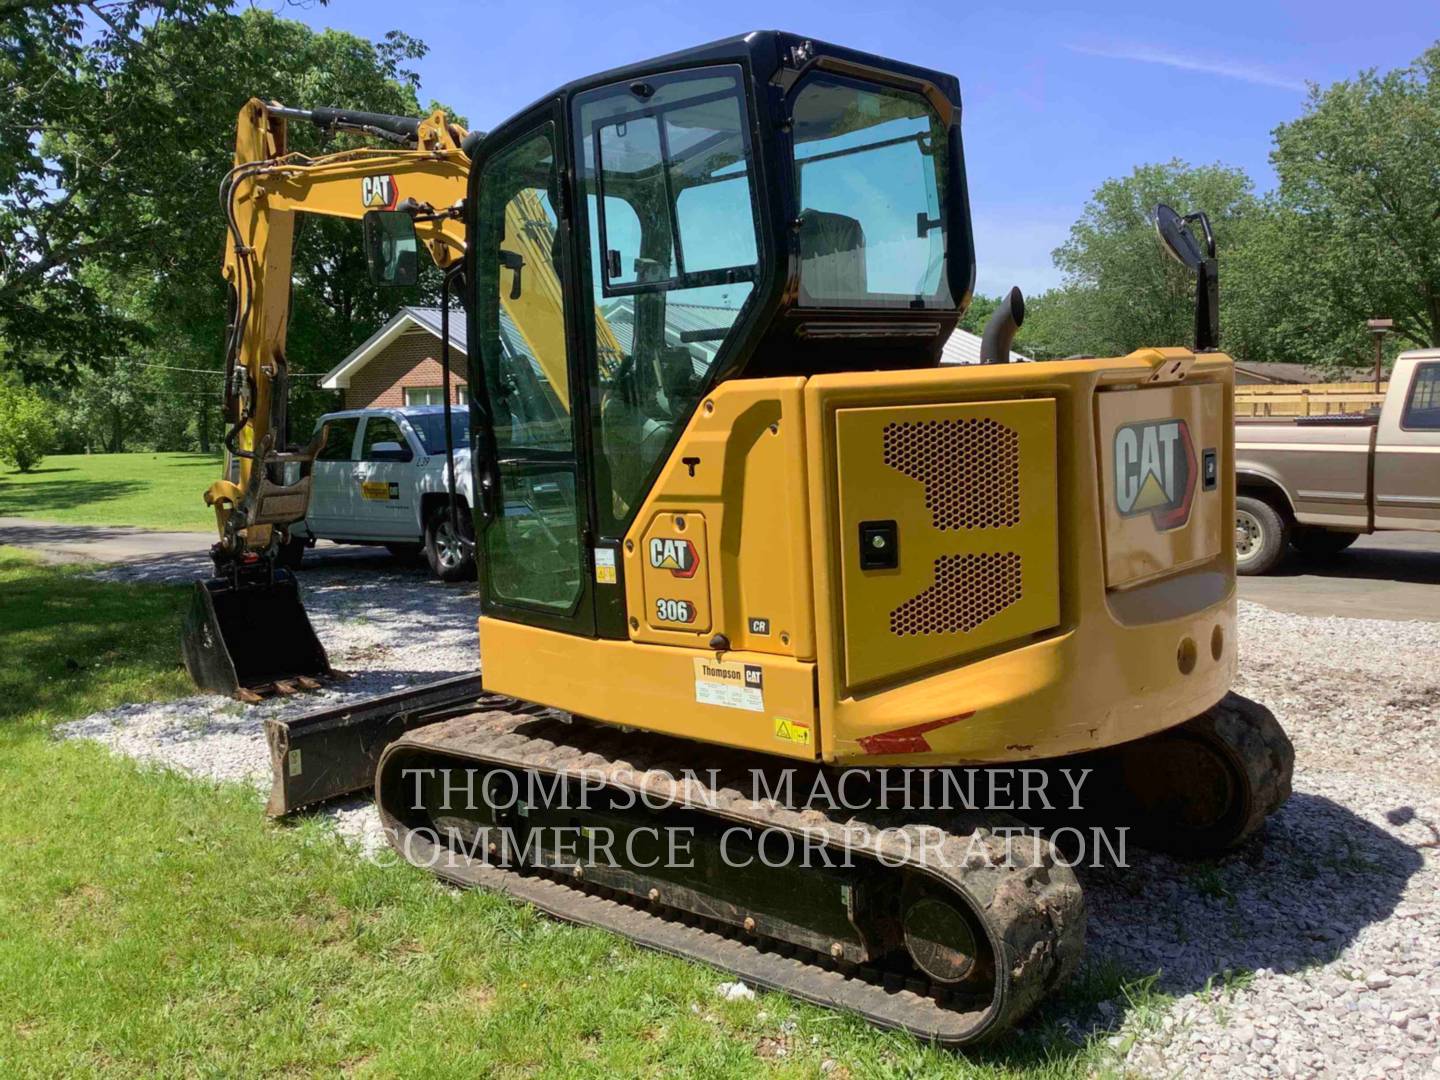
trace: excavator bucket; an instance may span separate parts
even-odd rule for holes
[[[225,576],[197,582],[182,631],[182,650],[185,667],[198,688],[251,701],[267,693],[314,688],[316,678],[331,674],[327,656],[311,625],[300,598],[298,583],[292,573],[278,568],[266,578],[235,582]]]

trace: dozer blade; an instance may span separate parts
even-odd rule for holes
[[[301,601],[297,582],[290,572],[276,569],[271,577],[234,584],[226,577],[197,582],[182,631],[182,652],[185,666],[195,684],[203,690],[252,700],[281,681],[304,686],[306,681],[332,674],[324,648],[316,636]]]
[[[390,742],[414,728],[478,709],[492,707],[509,700],[484,693],[480,673],[456,676],[290,718],[268,717],[264,723],[271,756],[272,787],[266,810],[271,817],[284,816],[312,804],[372,787],[379,756]]]

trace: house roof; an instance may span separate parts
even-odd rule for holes
[[[978,364],[980,360],[981,337],[965,330],[957,327],[943,346],[941,360],[941,364]],[[1029,362],[1031,358],[1011,349],[1009,356],[1010,362]]]
[[[347,389],[353,376],[389,344],[410,329],[423,329],[438,339],[441,333],[439,308],[406,306],[322,378],[320,385],[327,389]],[[679,345],[681,333],[727,327],[734,319],[733,309],[672,302],[667,305],[667,333]],[[957,328],[943,346],[941,362],[945,364],[973,364],[979,362],[981,337]],[[623,297],[604,307],[607,322],[623,350],[629,351],[633,337],[633,299]],[[720,342],[700,341],[687,344],[694,354],[698,374],[708,369]],[[459,312],[452,311],[449,328],[451,347],[464,354],[467,346],[465,320]],[[502,309],[502,333],[508,339],[514,331]],[[1009,355],[1012,362],[1029,361],[1028,357],[1013,351]]]
[[[1361,380],[1369,376],[1371,369],[1364,367],[1355,368],[1336,375],[1299,363],[1275,362],[1236,362],[1235,367],[1237,381],[1245,377],[1253,383],[1276,384],[1310,384],[1334,381],[1347,381],[1346,376],[1354,380]]]
[[[441,332],[441,313],[439,308],[406,306],[320,379],[320,387],[327,389],[348,389],[353,376],[392,342],[409,330],[417,328],[427,331],[438,339]],[[464,317],[458,312],[452,311],[449,325],[451,346],[463,355],[466,350],[466,325]]]

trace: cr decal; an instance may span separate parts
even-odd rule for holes
[[[688,539],[655,537],[651,539],[649,547],[650,564],[653,568],[668,570],[675,578],[692,578],[698,569],[698,555],[692,542]]]
[[[398,200],[398,187],[393,175],[362,176],[361,181],[362,188],[361,195],[362,205],[368,209],[394,209]]]
[[[1158,531],[1165,531],[1184,525],[1189,519],[1197,478],[1196,455],[1186,422],[1180,418],[1127,424],[1117,428],[1114,437],[1114,477],[1116,505],[1120,514],[1127,517],[1149,513]]]

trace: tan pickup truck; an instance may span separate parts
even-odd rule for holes
[[[1397,359],[1381,409],[1354,416],[1236,421],[1236,532],[1237,568],[1240,574],[1262,574],[1274,568],[1291,548],[1310,555],[1340,552],[1364,532],[1401,529],[1440,531],[1440,349],[1407,352]]]

